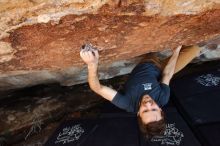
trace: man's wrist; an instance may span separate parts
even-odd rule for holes
[[[98,63],[89,63],[88,65],[88,69],[97,69],[98,67]]]
[[[98,64],[94,63],[90,63],[89,65],[88,63],[88,72],[90,80],[92,77],[93,79],[97,77],[98,75],[97,74],[98,68]]]

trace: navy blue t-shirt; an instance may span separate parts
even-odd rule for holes
[[[164,106],[168,102],[170,94],[170,89],[168,85],[159,82],[161,74],[161,72],[159,68],[154,64],[150,62],[146,62],[138,65],[134,68],[132,72],[124,86],[124,88],[122,91],[118,91],[114,98],[113,97],[112,103],[118,107],[125,110],[129,112],[137,113],[139,105],[139,101],[140,101],[142,96],[146,94],[147,94],[152,97],[152,98],[160,107]]]

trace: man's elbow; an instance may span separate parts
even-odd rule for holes
[[[90,85],[91,90],[92,90],[97,93],[99,93],[101,91],[102,87],[101,85]]]
[[[171,79],[173,76],[174,72],[167,71],[169,72],[163,72],[162,76],[165,78],[167,78]]]
[[[167,73],[169,74],[163,74],[162,81],[162,83],[164,83],[168,85],[169,85],[170,81],[172,78],[173,74]]]

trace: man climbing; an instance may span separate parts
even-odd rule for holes
[[[99,55],[98,50],[93,48],[89,45],[87,45],[81,50],[80,55],[83,61],[87,64],[88,68],[88,80],[90,88],[95,92],[111,102],[118,107],[127,111],[132,112],[137,114],[139,124],[139,128],[146,138],[150,138],[156,135],[164,134],[165,126],[164,114],[161,108],[168,103],[170,94],[170,90],[169,85],[170,81],[174,74],[181,70],[184,67],[195,57],[199,54],[200,48],[196,46],[187,47],[183,48],[180,46],[173,50],[172,56],[167,59],[160,61],[157,57],[155,53],[151,53],[147,54],[141,62],[132,70],[131,74],[125,84],[123,91],[117,91],[104,85],[100,84],[97,72],[98,68]]]

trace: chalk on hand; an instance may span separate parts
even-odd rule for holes
[[[97,48],[93,46],[91,45],[93,44],[86,44],[82,46],[81,49],[81,50],[86,51],[92,51],[92,52],[96,50],[97,50]]]

